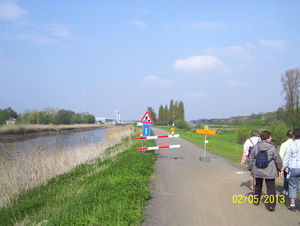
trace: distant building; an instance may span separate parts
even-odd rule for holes
[[[13,118],[8,119],[6,122],[7,125],[12,124],[16,124],[14,123],[19,122],[17,120],[12,117]]]
[[[95,118],[96,123],[100,123],[100,122],[104,124],[112,124],[114,120],[113,118]]]

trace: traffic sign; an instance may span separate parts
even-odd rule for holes
[[[143,117],[140,122],[142,123],[153,124],[154,123],[149,112],[147,111]]]
[[[143,136],[150,136],[151,129],[151,125],[143,124],[143,128],[142,126],[143,132]]]
[[[210,135],[214,135],[218,134],[218,132],[214,130],[210,130],[200,129],[196,129],[196,134]]]

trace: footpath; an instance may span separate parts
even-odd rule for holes
[[[249,225],[280,225],[285,226],[300,225],[300,203],[296,201],[297,209],[294,213],[286,208],[290,202],[286,195],[284,204],[280,196],[282,194],[277,190],[278,200],[274,212],[268,212],[268,204],[261,203],[257,206],[249,202],[246,196],[250,196],[254,194],[250,189],[250,184],[248,172],[223,158],[206,151],[206,157],[210,157],[210,162],[204,162],[199,160],[199,156],[204,157],[204,150],[201,148],[181,138],[174,138],[176,144],[180,144],[181,148],[173,149],[160,149],[156,151],[157,157],[155,168],[155,178],[151,181],[152,193],[153,198],[149,201],[145,210],[146,216],[142,226],[188,226],[211,225],[230,225],[234,226]],[[158,146],[172,145],[174,139],[160,139],[156,140]],[[170,133],[157,128],[152,128],[155,135],[165,135]],[[263,194],[266,194],[266,188],[264,183],[263,190]],[[174,160],[174,156],[179,158]],[[237,203],[239,200],[243,203]]]

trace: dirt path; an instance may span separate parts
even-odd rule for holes
[[[175,150],[176,155],[183,158],[173,159],[174,153],[174,149],[161,149],[157,151],[156,171],[157,175],[152,182],[153,190],[153,198],[149,201],[145,212],[147,215],[143,224],[145,226],[161,226],[168,225],[172,226],[225,225],[235,225],[239,226],[244,225],[300,225],[300,206],[299,202],[295,203],[298,207],[295,213],[290,211],[285,207],[289,204],[289,198],[284,204],[278,203],[274,212],[267,211],[267,204],[262,203],[257,207],[247,201],[244,197],[253,194],[249,187],[250,183],[249,176],[247,172],[224,159],[207,151],[205,155],[210,157],[211,162],[201,162],[198,157],[203,156],[203,149],[181,138],[175,138],[175,144],[180,144],[181,148]],[[159,139],[159,146],[173,144],[173,139]],[[154,135],[164,135],[169,133],[157,128],[153,128]],[[234,203],[233,196],[241,197],[241,201],[246,203]],[[265,186],[263,190],[266,195]]]

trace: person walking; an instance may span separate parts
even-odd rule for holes
[[[275,178],[277,178],[282,167],[282,161],[280,156],[277,150],[276,144],[272,142],[272,137],[270,131],[262,131],[260,134],[261,141],[256,145],[254,147],[250,154],[248,168],[249,171],[251,171],[252,176],[255,177],[255,185],[253,202],[255,206],[259,205],[261,198],[263,180],[265,180],[267,189],[267,194],[269,202],[268,209],[270,211],[274,211],[276,204],[276,195]],[[273,200],[273,202],[270,201]]]
[[[257,130],[253,130],[251,133],[251,138],[247,139],[245,143],[244,144],[244,149],[241,162],[241,165],[244,166],[245,162],[246,158],[247,160],[247,164],[249,164],[249,152],[250,148],[253,148],[255,144],[256,144],[260,141],[259,132]],[[250,190],[253,190],[254,188],[254,179],[250,172],[249,171],[250,177]]]
[[[288,130],[286,133],[287,141],[283,142],[280,148],[280,152],[279,153],[283,163],[284,161],[288,147],[292,142],[293,144],[293,132],[292,130]],[[289,181],[286,177],[285,175],[284,180],[284,192],[283,190],[282,194],[287,195],[288,195],[288,185]]]
[[[297,197],[297,182],[300,178],[300,129],[294,129],[293,134],[295,141],[291,144],[288,147],[284,162],[281,171],[281,176],[283,179],[284,175],[284,171],[287,166],[290,170],[289,189],[290,206],[289,204],[288,208],[289,210],[294,211],[296,210],[295,201]]]

